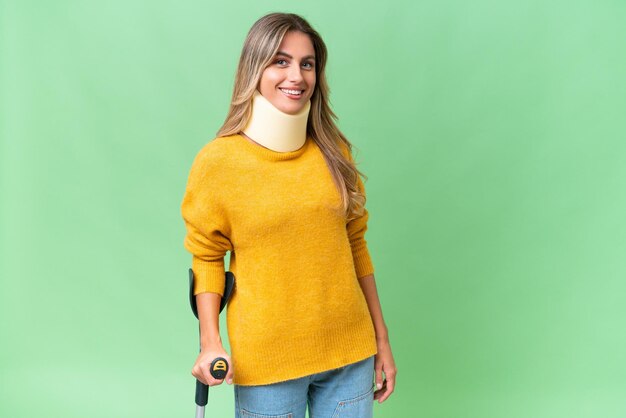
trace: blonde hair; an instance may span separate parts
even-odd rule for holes
[[[307,134],[316,142],[324,157],[334,182],[340,194],[344,210],[348,220],[363,214],[365,202],[365,192],[359,188],[359,175],[368,178],[356,168],[352,155],[352,145],[335,124],[337,117],[329,105],[329,89],[325,74],[325,69],[327,58],[327,48],[321,37],[303,17],[289,13],[271,13],[262,17],[253,24],[246,37],[239,60],[230,107],[224,123],[217,133],[217,137],[229,136],[240,133],[246,126],[252,111],[252,99],[265,69],[272,61],[286,33],[294,30],[307,34],[311,40],[315,51],[316,84],[311,99],[311,104],[307,126]],[[342,147],[347,148],[347,157],[342,151]]]

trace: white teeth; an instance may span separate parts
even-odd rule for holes
[[[289,94],[298,95],[302,94],[303,90],[293,90],[285,89],[281,88],[281,91],[283,91]]]

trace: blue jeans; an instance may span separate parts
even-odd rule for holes
[[[374,355],[367,359],[332,370],[299,378],[267,385],[251,386],[234,385],[235,401],[235,418],[304,418],[308,403],[310,418],[371,418],[373,414],[374,368]]]

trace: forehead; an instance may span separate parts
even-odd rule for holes
[[[313,56],[314,58],[315,53],[312,41],[308,35],[302,32],[296,31],[291,31],[286,33],[279,47],[278,52],[285,52],[295,57]]]

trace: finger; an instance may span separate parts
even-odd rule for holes
[[[386,389],[386,382],[387,381],[383,382],[382,388],[380,390],[376,390],[374,393],[374,400],[376,400],[380,398],[385,391]]]
[[[379,404],[383,402],[392,394],[394,390],[394,386],[393,382],[389,381],[387,381],[386,389],[383,393],[379,400]]]
[[[382,372],[383,366],[382,361],[377,361],[375,365],[375,377],[376,385],[377,389],[381,390],[383,383],[383,379]]]
[[[390,385],[386,385],[384,392],[383,392],[378,400],[378,403],[382,403],[386,401],[393,392],[393,387]]]
[[[208,386],[215,386],[221,384],[223,381],[223,379],[216,379],[211,375],[210,370],[210,363],[204,365],[204,367],[202,367],[203,373],[205,380],[208,382]]]
[[[231,363],[229,361],[229,368],[228,372],[226,376],[226,382],[231,385],[234,377],[234,370]]]
[[[196,366],[195,365],[192,369],[192,373],[191,371],[192,376],[202,383],[206,385],[206,382],[203,375],[200,367]]]

